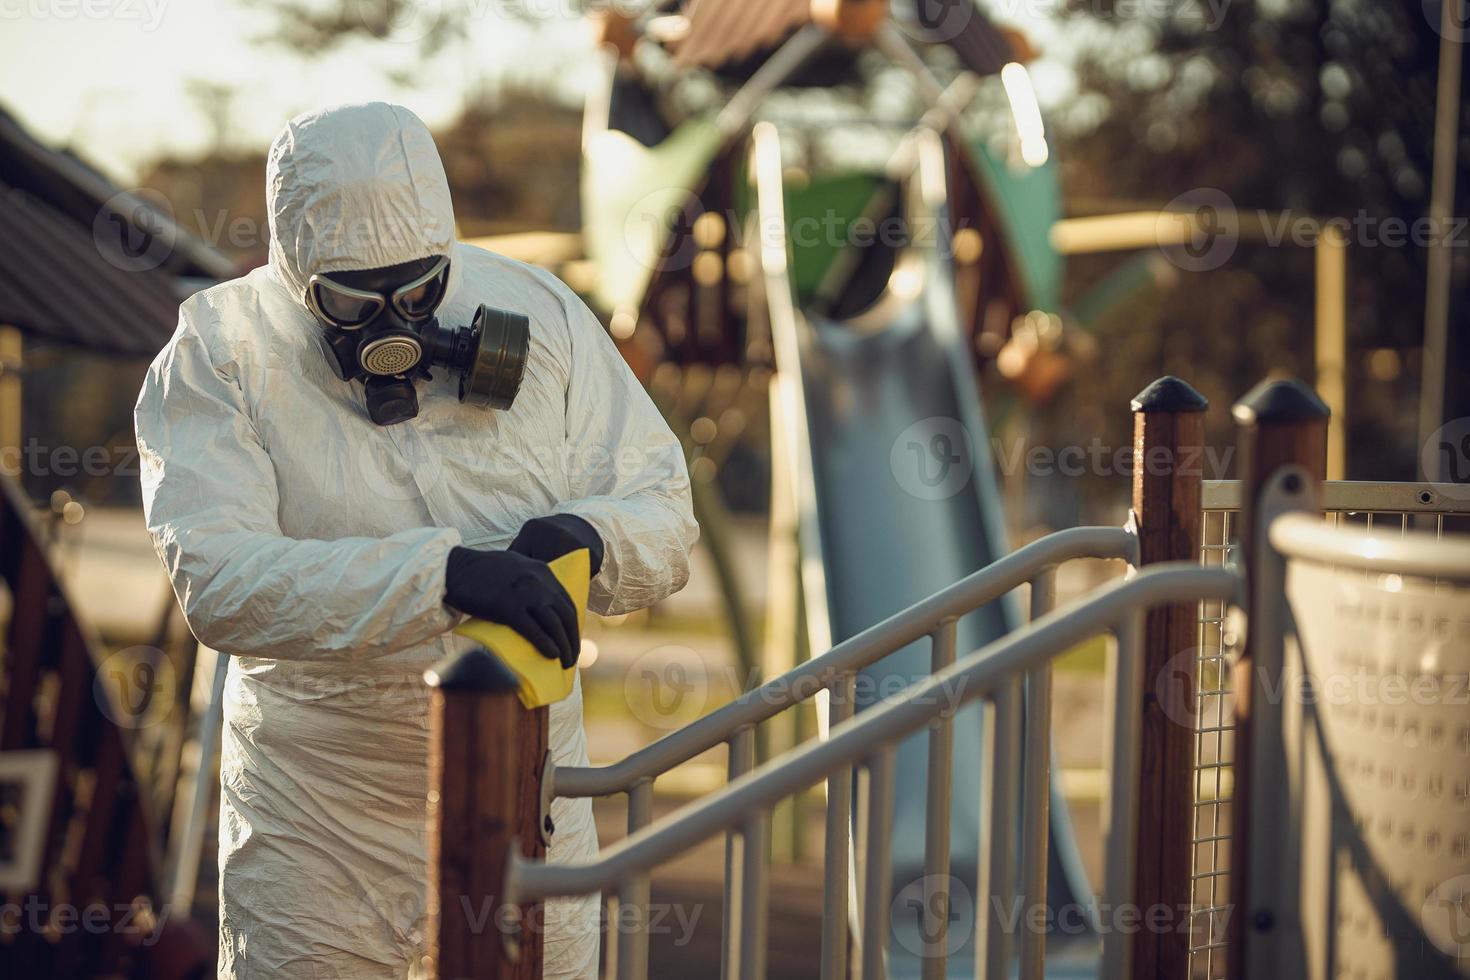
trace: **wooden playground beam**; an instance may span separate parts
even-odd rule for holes
[[[1133,976],[1183,978],[1189,971],[1189,933],[1178,920],[1192,906],[1192,825],[1199,604],[1182,604],[1152,610],[1145,619],[1141,738],[1135,903],[1149,923],[1152,909],[1169,910],[1163,927],[1138,930],[1133,940]],[[1130,402],[1134,417],[1134,453],[1132,479],[1132,520],[1139,537],[1139,567],[1159,562],[1198,561],[1201,547],[1201,493],[1206,399],[1178,377],[1164,376],[1146,387]]]
[[[526,709],[520,702],[517,679],[494,655],[482,648],[475,648],[429,671],[425,678],[431,688],[429,769],[427,811],[427,907],[428,975],[443,980],[538,980],[542,975],[544,920],[541,902],[508,909],[504,904],[506,873],[513,847],[528,858],[544,858],[546,851],[541,826],[541,780],[548,744],[548,708]]]
[[[1314,255],[1314,279],[1316,388],[1329,410],[1325,480],[1346,480],[1346,356],[1347,218],[1329,218],[1298,212],[1232,208],[1227,216],[1212,216],[1213,227],[1203,223],[1205,208],[1191,210],[1143,210],[1061,219],[1053,224],[1050,233],[1051,246],[1063,256],[1189,246],[1229,234],[1238,243],[1312,248]]]

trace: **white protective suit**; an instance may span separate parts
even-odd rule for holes
[[[605,563],[592,585],[591,609],[608,615],[645,607],[682,587],[696,534],[681,448],[595,318],[569,289],[546,272],[455,242],[451,201],[441,161],[425,125],[405,108],[374,103],[332,109],[294,119],[274,141],[268,158],[269,265],[185,301],[176,333],[151,366],[135,409],[147,524],[191,628],[201,642],[230,655],[221,768],[219,977],[234,980],[389,980],[409,976],[423,948],[427,703],[422,671],[468,643],[447,632],[463,618],[443,604],[446,556],[454,545],[504,548],[527,519],[558,512],[576,514],[594,525],[606,545]],[[460,404],[455,375],[442,369],[418,385],[421,413],[411,421],[380,428],[365,414],[363,385],[335,378],[302,295],[312,273],[380,267],[437,254],[453,257],[448,294],[437,314],[442,324],[465,325],[479,302],[526,313],[532,325],[528,365],[514,407],[502,412]],[[550,902],[545,960],[547,977],[593,977],[599,929],[596,898]],[[588,859],[597,848],[589,800],[556,800],[551,860]],[[557,763],[586,764],[580,687],[550,710],[550,743]]]

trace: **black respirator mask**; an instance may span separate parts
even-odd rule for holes
[[[419,413],[415,381],[430,379],[429,367],[438,364],[459,373],[459,401],[499,409],[510,408],[520,386],[529,346],[529,320],[523,315],[480,305],[468,327],[441,327],[434,314],[446,294],[450,259],[440,256],[377,269],[316,274],[309,280],[305,304],[324,326],[322,338],[331,366],[340,379],[364,381],[368,414],[378,425],[390,425],[413,418]]]

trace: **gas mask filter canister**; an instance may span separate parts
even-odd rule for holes
[[[308,285],[306,305],[323,325],[322,339],[331,366],[341,380],[363,380],[369,417],[378,425],[390,425],[413,418],[419,413],[415,381],[430,378],[429,366],[441,365],[458,373],[460,402],[498,409],[510,408],[519,389],[529,348],[529,319],[524,315],[480,304],[468,327],[442,327],[433,314],[443,298],[448,272],[447,256],[382,269],[313,275]]]

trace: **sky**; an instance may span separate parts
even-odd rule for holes
[[[115,179],[127,181],[146,163],[166,153],[194,153],[207,149],[213,136],[210,122],[190,93],[191,81],[236,87],[242,94],[232,103],[230,137],[236,144],[263,148],[285,120],[304,109],[346,101],[385,98],[406,104],[433,126],[454,118],[467,88],[487,77],[539,76],[567,86],[578,85],[577,65],[586,65],[587,28],[578,17],[553,15],[534,27],[497,14],[496,0],[480,0],[467,37],[425,62],[413,37],[423,22],[406,22],[400,43],[363,43],[309,60],[256,41],[274,23],[269,15],[238,0],[0,0],[0,103],[46,143],[73,147]],[[421,15],[432,16],[443,0],[416,0]],[[413,85],[398,85],[389,77],[394,70],[412,76]]]
[[[228,139],[237,146],[264,149],[284,121],[307,108],[379,97],[408,105],[432,127],[455,117],[467,91],[487,80],[522,78],[561,87],[574,100],[587,81],[589,29],[568,0],[517,0],[545,15],[534,26],[504,15],[512,0],[412,0],[411,14],[389,43],[358,43],[309,60],[257,40],[273,25],[272,16],[242,0],[0,0],[0,104],[49,145],[71,147],[118,182],[130,184],[151,161],[168,154],[189,155],[207,150],[213,137],[209,119],[190,90],[200,83],[239,90],[231,103]],[[471,11],[466,36],[425,61],[415,39],[448,3]],[[1056,62],[1033,64],[1043,104],[1064,95]],[[1021,17],[1033,40],[1049,41],[1046,18]],[[368,9],[382,0],[354,0]],[[393,81],[393,73],[411,79],[411,85]]]

